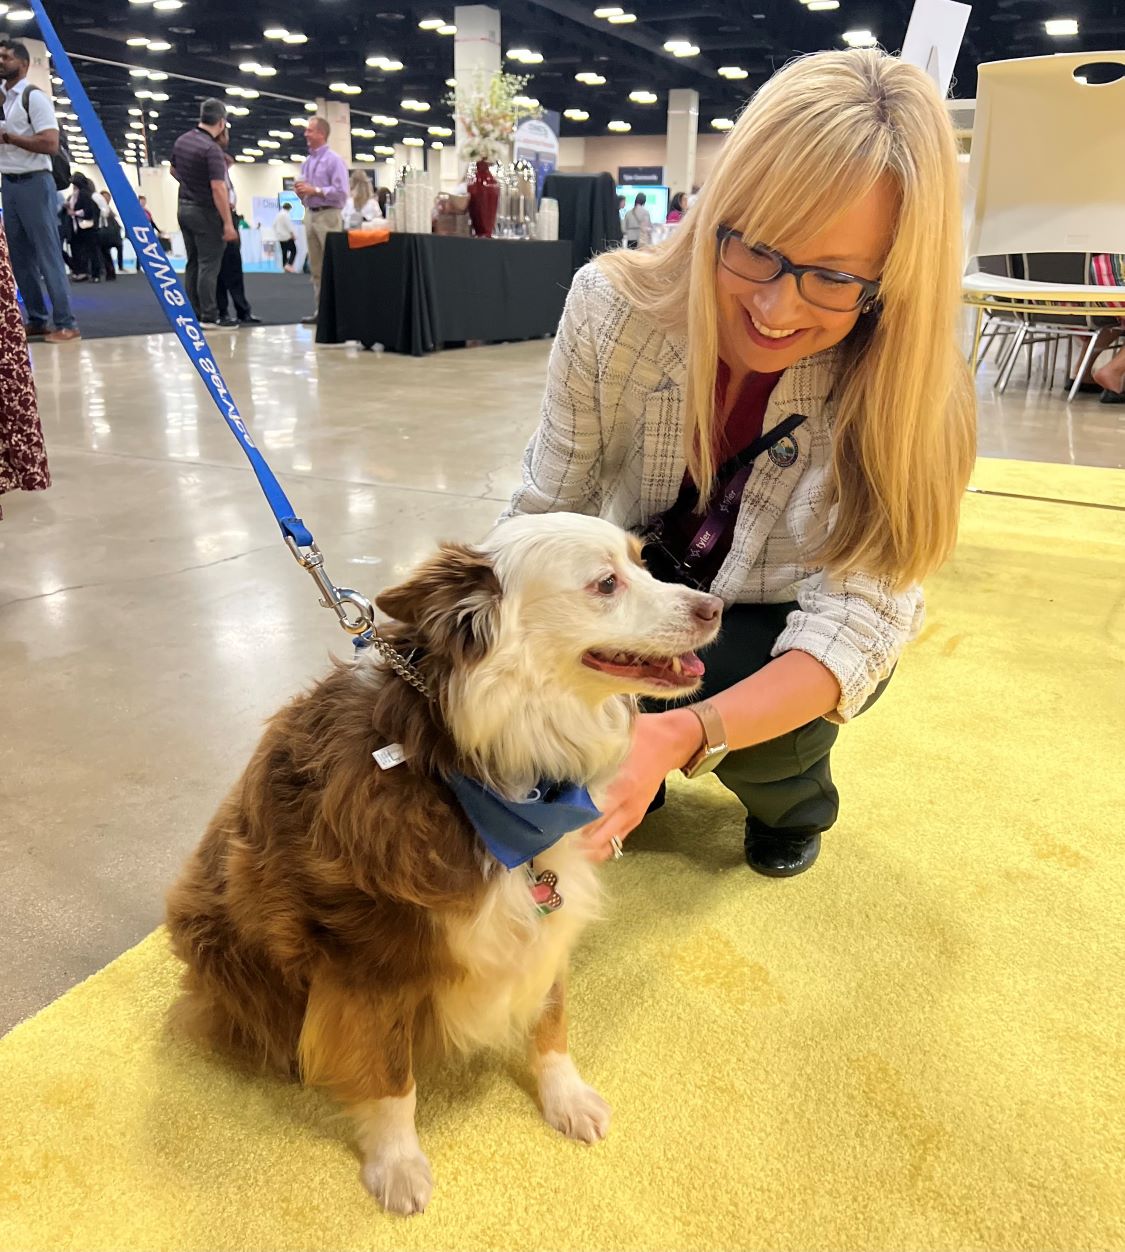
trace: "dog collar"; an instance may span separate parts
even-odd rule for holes
[[[567,833],[588,824],[601,815],[586,789],[575,784],[543,781],[522,801],[511,801],[473,779],[455,773],[447,780],[462,809],[490,853],[510,870],[528,862],[552,846]]]

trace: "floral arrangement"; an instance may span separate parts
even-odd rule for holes
[[[540,112],[539,105],[528,100],[523,94],[529,78],[499,71],[488,74],[479,70],[469,83],[459,83],[447,101],[468,137],[462,149],[462,157],[472,161],[498,161],[506,158],[515,129],[521,120],[538,116]]]

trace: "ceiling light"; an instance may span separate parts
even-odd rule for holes
[[[281,159],[276,157],[273,157],[268,159],[268,164],[272,166],[279,166],[285,164]]]
[[[318,107],[315,102],[307,102],[304,107],[307,112],[315,113]]]
[[[594,10],[594,15],[596,18],[607,19],[611,17],[621,15],[624,11],[621,7],[611,6],[609,7],[602,7]]]
[[[285,39],[289,33],[286,28],[277,27],[273,27],[263,30],[264,37],[268,39]]]
[[[589,114],[587,111],[577,108],[564,109],[564,116],[570,120],[578,122],[589,120]]]
[[[389,156],[394,156],[394,148],[386,145],[381,145],[379,146],[375,146],[373,150],[376,155]]]
[[[334,82],[329,85],[329,90],[342,94],[354,95],[360,93],[362,88],[356,85],[343,82]]]
[[[149,130],[154,132],[158,130],[158,125],[155,123],[150,123],[148,127]]]
[[[423,30],[436,30],[445,25],[445,19],[439,18],[429,18],[421,20],[418,24],[419,28]]]
[[[376,132],[360,127],[353,127],[350,132],[352,136],[359,138],[374,138]]]
[[[595,72],[589,71],[583,71],[575,74],[575,80],[586,85],[604,85],[606,81],[605,77]]]
[[[608,124],[608,129],[617,132],[627,132],[631,130],[631,124],[625,121],[617,120],[611,120]]]
[[[839,8],[839,0],[807,0],[806,6],[808,10],[813,12],[822,11],[831,11]]]
[[[294,163],[302,164],[306,158],[300,154],[290,154],[288,160]]]
[[[254,158],[249,155],[236,155],[235,160],[240,163],[254,163]]]
[[[129,114],[135,116],[143,116],[143,110],[138,107],[131,107],[127,110]]]
[[[303,128],[307,126],[307,119],[303,117],[291,117],[289,120],[290,125],[299,128]]]
[[[457,27],[453,24],[446,24],[437,28],[437,34],[445,36],[451,36],[457,34]]]
[[[228,106],[228,112],[233,115],[242,117],[248,115],[250,111],[246,106]]]
[[[396,72],[401,70],[405,67],[402,62],[398,60],[389,58],[383,55],[374,55],[367,58],[365,62],[367,66],[380,69],[386,72]]]
[[[738,80],[748,78],[748,71],[737,66],[725,66],[718,69],[719,75],[732,80]]]
[[[507,51],[507,58],[527,64],[540,64],[544,59],[542,53],[524,48],[518,48]]]
[[[1047,34],[1055,37],[1076,36],[1079,32],[1077,19],[1067,18],[1047,20],[1043,23]]]
[[[538,99],[525,96],[517,96],[512,98],[512,104],[519,108],[530,110],[536,110],[540,108],[540,103]]]
[[[171,11],[180,9],[183,5],[183,0],[154,0],[153,9],[164,11]]]
[[[362,162],[375,162],[375,156],[369,153],[356,153],[356,159]]]
[[[161,52],[170,50],[172,46],[170,42],[160,40],[155,41],[151,41],[148,46],[149,50],[153,52]]]
[[[420,138],[414,136],[410,136],[403,139],[403,145],[414,147],[419,147],[424,146],[425,141]]]
[[[393,117],[382,115],[373,115],[371,120],[380,126],[387,127],[394,127],[399,124],[398,119]]]
[[[634,102],[640,104],[651,104],[656,102],[658,98],[656,93],[646,90],[634,90],[629,93],[629,99]]]
[[[166,102],[169,98],[168,94],[163,92],[158,92],[150,94],[152,99],[159,102]]]
[[[260,148],[274,150],[279,149],[281,145],[277,140],[258,140]]]
[[[721,131],[728,131],[733,128],[734,123],[731,119],[723,117],[711,119],[711,125],[713,129]]]
[[[135,91],[135,97],[139,99],[147,99],[152,98],[154,93],[147,89],[140,89]]]
[[[608,17],[608,21],[613,24],[630,24],[637,20],[636,15],[631,13],[623,13]]]
[[[456,88],[456,78],[447,78],[445,81],[445,85],[450,88]]]
[[[55,103],[60,104],[65,104],[69,105],[71,101],[69,97],[60,95],[55,97]]]
[[[243,149],[243,153],[253,156],[262,156],[263,154],[261,149],[254,147],[247,147]]]
[[[431,149],[436,150],[443,150],[445,146],[441,140],[436,140],[431,143]]]
[[[137,36],[135,37],[131,37],[126,40],[127,46],[134,47],[147,47],[149,43],[149,38],[141,36]]]
[[[693,57],[699,55],[700,49],[698,46],[687,42],[676,41],[674,47],[669,47],[666,43],[665,48],[674,56],[678,58]]]
[[[144,125],[143,121],[139,119],[135,119],[130,121],[129,126],[134,129],[143,129]]]
[[[843,41],[852,47],[868,47],[875,46],[877,41],[873,33],[866,29],[861,29],[843,32]]]
[[[431,106],[428,102],[411,99],[406,99],[401,101],[401,107],[405,110],[417,112],[428,112]]]
[[[148,78],[149,74],[149,70],[139,67],[134,67],[129,70],[130,76],[136,78]]]
[[[35,15],[31,9],[11,9],[7,14],[7,18],[12,21],[19,22],[25,21],[30,19]]]
[[[453,135],[453,129],[443,126],[435,125],[428,128],[428,133],[435,136],[444,138]]]
[[[292,45],[305,44],[308,40],[307,35],[299,32],[292,32],[284,36],[284,43]]]
[[[168,73],[161,71],[154,70],[150,71],[148,76],[150,80],[159,81],[166,80],[168,77]]]

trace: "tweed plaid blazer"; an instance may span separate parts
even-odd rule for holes
[[[598,515],[633,530],[674,503],[687,469],[684,450],[686,339],[666,332],[619,294],[594,261],[576,274],[553,347],[541,420],[523,455],[522,482],[505,515],[565,511]],[[756,463],[741,501],[732,546],[710,589],[727,603],[797,603],[773,649],[774,656],[796,649],[814,656],[839,679],[842,695],[833,720],[849,721],[893,668],[905,644],[920,631],[925,611],[919,586],[896,593],[888,579],[857,572],[832,577],[811,556],[829,532],[834,514],[828,503],[835,410],[831,394],[840,358],[834,349],[800,361],[782,375],[768,403],[763,429],[766,433],[791,413],[804,413],[808,420],[793,433],[798,453],[792,464],[780,465],[764,455]]]

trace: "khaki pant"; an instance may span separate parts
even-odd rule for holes
[[[318,313],[321,277],[325,245],[325,236],[330,232],[343,230],[342,213],[337,209],[306,210],[305,219],[307,253],[314,292],[314,314]]]

